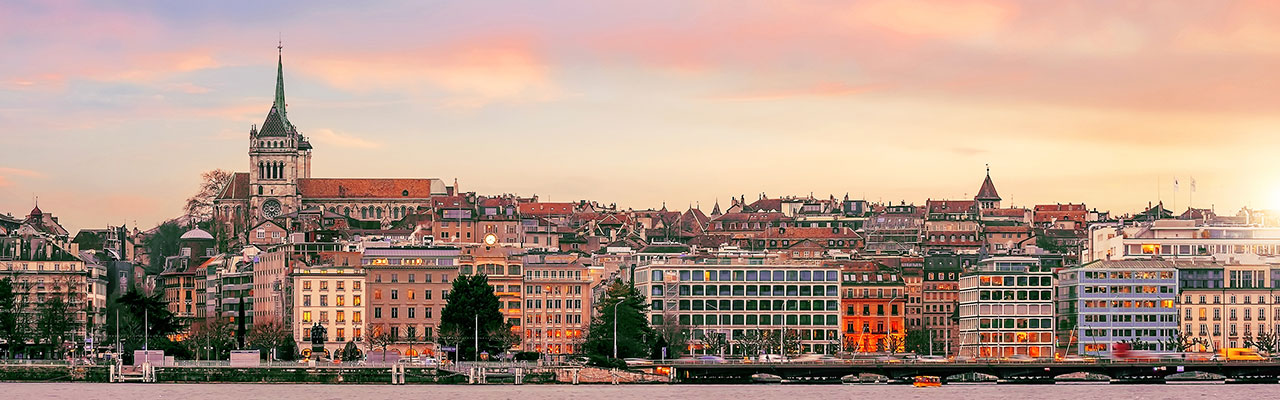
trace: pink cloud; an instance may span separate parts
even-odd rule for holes
[[[812,85],[794,88],[789,88],[749,91],[713,96],[709,97],[714,100],[743,101],[760,101],[789,99],[801,97],[840,97],[866,93],[885,88],[881,85],[866,84],[862,85],[852,85],[841,82],[823,82]]]
[[[346,53],[339,58],[331,55],[317,56],[295,66],[305,74],[316,76],[341,89],[358,92],[374,90],[406,89],[412,91],[430,90],[445,92],[448,98],[443,105],[459,107],[475,107],[502,101],[547,101],[557,97],[560,91],[550,77],[550,66],[530,44],[517,40],[488,40],[478,42],[454,43],[446,47],[425,48],[410,50]]]

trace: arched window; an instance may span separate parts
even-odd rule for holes
[[[366,207],[361,207],[361,218],[363,219],[367,219],[368,217],[368,208]]]
[[[263,190],[262,186],[258,186],[258,195],[263,195]]]
[[[383,209],[381,208],[377,208],[376,211],[376,218],[381,219],[383,215]]]
[[[351,212],[350,207],[344,207],[344,211],[343,214],[348,217],[352,216],[351,215]]]

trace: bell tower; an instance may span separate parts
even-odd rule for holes
[[[249,216],[252,225],[283,214],[298,211],[301,204],[297,186],[297,179],[310,177],[311,146],[304,136],[300,134],[287,118],[282,63],[282,44],[278,48],[278,63],[275,99],[261,127],[252,127],[249,134],[250,186]]]

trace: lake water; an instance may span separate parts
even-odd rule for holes
[[[919,388],[903,385],[884,386],[798,385],[558,385],[488,386],[432,385],[404,386],[372,385],[215,384],[109,384],[87,383],[0,383],[1,399],[64,399],[79,400],[98,399],[129,400],[158,399],[272,399],[342,400],[435,398],[458,399],[536,399],[631,400],[698,399],[718,400],[773,399],[857,399],[896,400],[913,399],[948,400],[1032,399],[1037,400],[1064,399],[1078,400],[1097,399],[1267,399],[1280,397],[1280,385],[951,385],[938,388]]]

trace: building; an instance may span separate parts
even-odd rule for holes
[[[180,255],[167,257],[165,261],[165,268],[159,277],[169,311],[179,318],[189,320],[203,318],[207,310],[206,306],[205,275],[204,264],[215,256],[214,239],[212,234],[197,228],[185,232],[180,238]]]
[[[932,254],[924,257],[922,284],[922,324],[930,339],[932,353],[936,354],[953,355],[958,349],[959,334],[958,313],[958,280],[963,271],[977,262],[977,256],[968,254]]]
[[[347,253],[341,251],[346,245],[335,242],[297,242],[271,246],[265,251],[257,252],[255,247],[247,247],[245,253],[255,265],[252,267],[253,275],[253,313],[256,321],[264,323],[274,321],[287,326],[294,318],[292,311],[294,304],[291,300],[295,288],[291,286],[290,272],[305,265],[334,264],[341,266],[350,266],[359,265],[359,253]]]
[[[340,179],[311,177],[312,145],[287,116],[281,55],[278,66],[274,101],[261,127],[253,126],[248,133],[249,172],[236,172],[214,200],[214,217],[231,231],[243,236],[264,221],[306,210],[323,210],[352,219],[362,228],[377,227],[386,229],[422,207],[430,209],[432,196],[450,195],[454,188],[447,188],[441,179]],[[281,226],[286,227],[293,225],[293,221],[284,221]]]
[[[986,176],[979,190],[974,198],[980,210],[995,209],[1000,209],[1001,199],[993,183],[990,174],[989,166],[986,170]]]
[[[1082,257],[1083,261],[1118,259],[1150,259],[1157,256],[1167,259],[1228,262],[1260,264],[1265,263],[1280,263],[1280,228],[1252,226],[1216,225],[1194,220],[1176,220],[1167,219],[1124,225],[1118,224],[1090,226],[1087,239],[1087,250]]]
[[[891,268],[874,261],[835,261],[824,263],[829,266],[839,266],[841,275],[841,299],[843,335],[842,342],[845,351],[857,353],[882,352],[899,352],[904,350],[905,326],[905,311],[907,303],[906,286],[899,269]]]
[[[422,354],[433,355],[438,352],[435,344],[441,316],[452,281],[457,275],[460,249],[456,247],[395,247],[366,249],[360,262],[367,275],[367,292],[371,293],[367,307],[369,311],[367,323],[371,332],[386,332],[401,339],[386,350],[408,356]]]
[[[1178,263],[1156,260],[1135,261],[1100,261],[1058,270],[1057,275],[1057,325],[1059,329],[1057,342],[1064,353],[1096,355],[1109,355],[1113,343],[1123,342],[1145,344],[1141,350],[1181,351],[1177,349],[1165,348],[1165,343],[1178,329],[1177,311],[1175,304],[1178,288]]]
[[[1273,265],[1249,265],[1202,262],[1188,263],[1179,263],[1178,283],[1179,287],[1177,311],[1181,317],[1181,330],[1198,343],[1195,350],[1206,351],[1230,347],[1245,347],[1245,342],[1263,332],[1274,334],[1280,331],[1280,282],[1280,267]]]
[[[578,345],[583,341],[592,316],[592,287],[593,279],[590,269],[590,259],[574,254],[541,253],[524,255],[523,259],[524,269],[524,298],[523,351],[531,351],[562,357],[580,352]]]
[[[363,268],[356,262],[349,265],[335,265],[331,263],[311,265],[299,265],[289,275],[293,289],[293,320],[289,325],[298,347],[305,356],[310,356],[312,347],[311,328],[317,324],[327,329],[324,345],[327,358],[350,341],[363,342],[365,335],[364,305],[366,276]]]
[[[1027,257],[996,257],[983,260],[963,273],[959,282],[960,355],[979,358],[1004,358],[1021,355],[1037,358],[1054,357],[1054,277],[1051,268],[1041,265],[1038,259]]]
[[[778,340],[770,340],[784,337],[788,354],[805,353],[834,354],[840,350],[840,267],[820,264],[776,263],[757,253],[732,256],[714,254],[706,257],[675,259],[637,266],[636,287],[651,301],[648,316],[652,326],[675,326],[688,336],[690,353],[718,353],[742,355],[779,354]],[[762,346],[757,338],[764,338],[772,345]],[[724,343],[723,348],[715,348],[717,343]]]
[[[521,330],[523,315],[522,311],[524,276],[521,257],[522,249],[490,245],[465,246],[459,261],[460,265],[459,270],[460,275],[482,274],[486,275],[489,284],[494,288],[495,294],[499,299],[500,311],[516,333],[523,338],[524,334]]]
[[[31,321],[31,332],[39,332],[34,325],[45,304],[55,298],[62,300],[66,306],[66,311],[72,322],[69,331],[59,335],[63,342],[84,343],[90,316],[99,314],[91,302],[93,298],[89,292],[92,277],[91,272],[77,255],[79,246],[70,243],[70,249],[65,249],[58,244],[59,240],[36,233],[25,235],[0,237],[0,279],[8,279],[12,281],[17,302],[21,305],[22,320]],[[36,348],[29,348],[27,352],[32,352]],[[31,353],[26,357],[36,356]]]
[[[923,214],[923,209],[903,202],[897,205],[890,204],[884,207],[882,212],[871,217],[865,223],[863,228],[866,234],[865,252],[873,254],[920,254],[921,231],[924,223]]]

